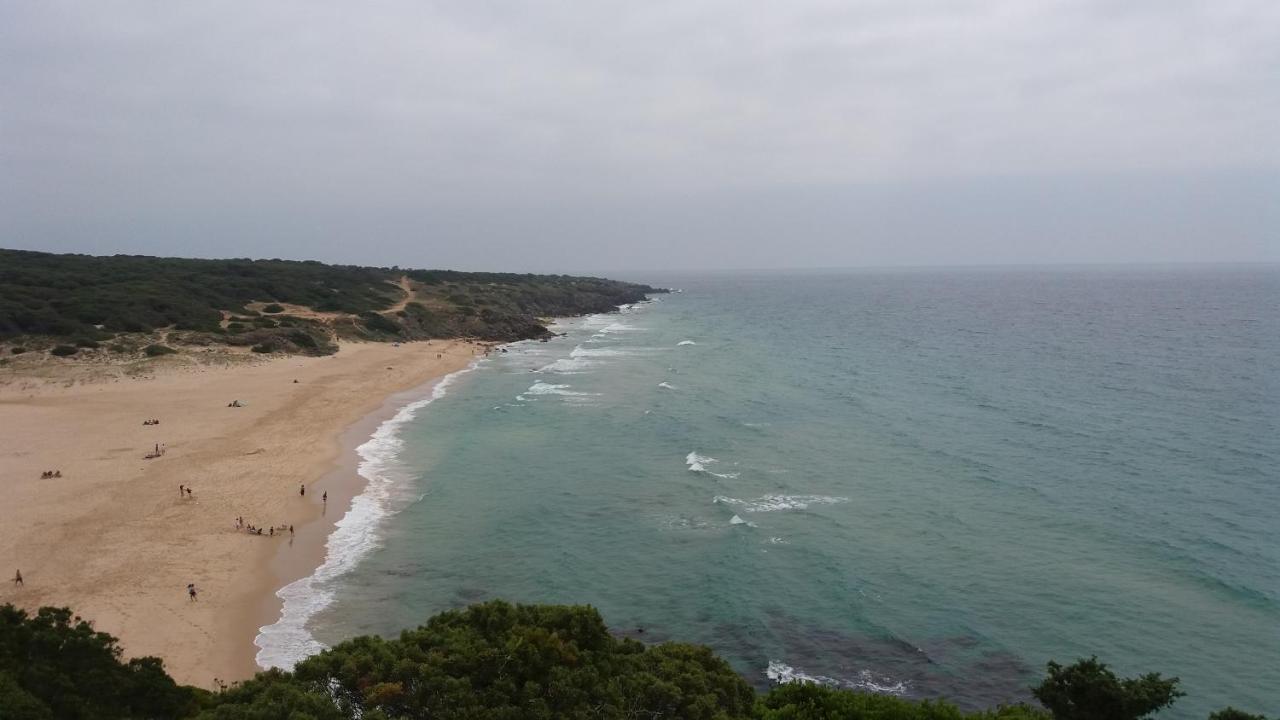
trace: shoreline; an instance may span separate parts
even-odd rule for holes
[[[255,638],[260,626],[275,622],[280,608],[276,593],[290,577],[309,575],[323,563],[328,536],[365,484],[355,470],[361,460],[354,450],[403,405],[482,356],[487,345],[457,339],[402,344],[346,343],[335,356],[258,358],[214,353],[194,353],[130,366],[48,361],[36,373],[0,372],[0,473],[8,502],[0,505],[0,567],[22,569],[25,586],[0,585],[0,603],[12,602],[31,611],[43,605],[67,606],[119,640],[126,657],[157,655],[177,681],[204,687],[250,678],[257,671]],[[295,527],[292,543],[284,533],[255,537],[233,526],[237,516],[259,526]],[[184,587],[193,581],[200,593],[197,602],[188,601]],[[167,450],[162,458],[142,459],[159,443]],[[180,484],[195,488],[192,497],[173,497]],[[60,469],[61,479],[40,478],[45,469]],[[142,419],[161,418],[160,427],[141,426]],[[327,513],[318,499],[324,491],[331,497]],[[230,399],[244,400],[244,407],[228,409]]]
[[[300,550],[294,545],[281,546],[266,566],[272,580],[257,608],[251,608],[243,624],[254,636],[248,661],[252,673],[267,669],[261,663],[261,657],[270,650],[259,642],[269,627],[284,622],[287,600],[281,595],[296,583],[314,578],[330,561],[329,543],[339,529],[339,523],[349,517],[357,499],[365,495],[374,479],[359,472],[370,460],[360,450],[377,439],[377,434],[408,411],[408,421],[420,410],[441,397],[454,378],[474,370],[486,355],[482,353],[464,367],[442,375],[433,377],[414,387],[388,395],[379,407],[346,427],[336,441],[341,450],[336,465],[313,483],[315,492],[327,492],[330,500],[322,513],[296,529]],[[302,628],[323,606],[307,613],[302,620]],[[399,422],[392,431],[398,432]]]

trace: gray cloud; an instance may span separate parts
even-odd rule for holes
[[[546,270],[1077,261],[1280,260],[1280,4],[1243,0],[1146,2],[917,0],[842,2],[381,2],[279,1],[270,3],[0,2],[0,245],[58,250],[306,257],[344,261]]]

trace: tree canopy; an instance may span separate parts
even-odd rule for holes
[[[231,720],[473,720],[685,718],[693,720],[1101,720],[1145,717],[1171,704],[1179,695],[1177,681],[1152,674],[1130,679],[1119,678],[1094,657],[1065,666],[1050,662],[1046,679],[1032,691],[1046,709],[1017,704],[969,714],[942,700],[913,700],[804,683],[782,684],[760,695],[707,647],[680,643],[645,644],[612,635],[596,610],[586,606],[517,605],[493,601],[439,614],[392,639],[368,636],[353,638],[302,662],[291,672],[272,669],[217,693],[176,685],[157,658],[124,659],[115,638],[96,630],[66,609],[43,608],[33,615],[8,604],[0,608],[0,716],[3,720],[162,719]],[[1210,716],[1209,720],[1267,720],[1229,707]]]

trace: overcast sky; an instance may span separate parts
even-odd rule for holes
[[[288,0],[229,2],[0,0],[0,246],[74,252],[307,258],[371,264],[539,271],[587,271],[1078,262],[1280,261],[1280,3],[1275,0],[725,0],[536,2]]]

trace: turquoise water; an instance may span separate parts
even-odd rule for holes
[[[306,623],[317,640],[329,644],[356,633],[392,634],[443,610],[488,598],[593,604],[617,631],[653,641],[671,638],[710,644],[757,686],[796,675],[912,697],[946,696],[968,708],[1024,699],[1046,662],[1095,654],[1125,673],[1153,671],[1180,676],[1188,696],[1162,717],[1193,718],[1230,703],[1259,712],[1280,712],[1280,275],[1274,268],[1096,269],[907,271],[640,278],[685,290],[621,313],[566,321],[554,342],[518,344],[453,380],[448,392],[397,427],[398,439],[365,450],[383,485],[362,537],[378,546],[328,582],[329,604]]]

